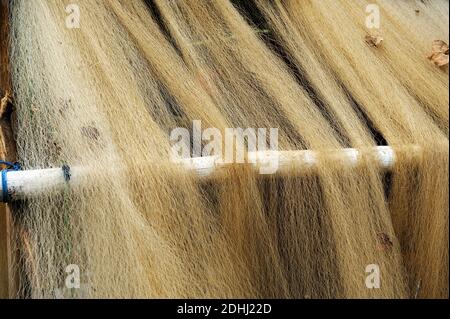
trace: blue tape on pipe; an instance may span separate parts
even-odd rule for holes
[[[2,182],[2,201],[4,202],[8,202],[10,201],[10,197],[8,189],[7,177],[7,173],[10,171],[17,171],[21,170],[21,164],[17,162],[13,163],[1,160],[0,161],[0,165],[4,165],[8,168],[2,170],[1,172]]]

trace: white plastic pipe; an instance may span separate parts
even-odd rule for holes
[[[82,182],[84,176],[89,175],[89,169],[81,167],[70,167],[70,180],[67,179],[67,175],[62,168],[56,168],[7,172],[7,186],[8,198],[4,198],[3,193],[3,182],[2,175],[0,175],[0,200],[3,202],[7,200],[14,201],[46,193],[53,189],[62,189],[65,187]],[[271,158],[277,157],[278,170],[294,165],[297,167],[313,167],[317,162],[317,155],[314,151],[306,150],[299,151],[282,151],[278,152],[272,151],[248,153],[248,162],[255,163],[257,166]],[[182,159],[181,165],[187,169],[193,170],[200,176],[207,176],[224,164],[217,164],[217,157],[201,157],[197,158]],[[387,146],[380,146],[375,148],[374,153],[379,162],[381,168],[389,170],[393,167],[395,160],[395,155],[393,149]],[[332,154],[351,165],[356,165],[359,157],[359,151],[355,149],[344,149]]]

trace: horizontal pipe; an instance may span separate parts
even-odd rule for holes
[[[89,175],[89,169],[81,167],[72,167],[70,170],[70,179],[68,175],[67,168],[54,168],[33,170],[15,171],[9,171],[6,173],[7,179],[7,189],[9,201],[15,201],[41,194],[49,193],[52,190],[61,190],[70,185],[82,183],[83,178]],[[302,150],[298,151],[277,151],[256,152],[248,154],[248,162],[253,163],[257,166],[272,160],[276,157],[276,161],[278,170],[290,167],[313,167],[317,162],[317,153],[310,150]],[[225,164],[219,164],[216,157],[210,156],[206,157],[182,159],[180,163],[186,169],[195,171],[200,176],[205,176],[209,175]],[[374,149],[374,154],[378,161],[381,168],[389,170],[393,167],[395,160],[395,154],[392,148],[387,146],[379,146]],[[359,150],[349,148],[332,153],[337,158],[353,166],[357,164],[359,156]],[[3,179],[0,182],[0,194],[2,202],[6,200],[3,191]]]

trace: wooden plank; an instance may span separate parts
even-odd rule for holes
[[[0,158],[9,161],[14,161],[16,158],[16,149],[12,130],[11,121],[13,108],[10,97],[11,95],[11,88],[9,74],[8,52],[9,32],[9,27],[8,0],[0,0],[0,96],[1,100],[0,111]],[[15,256],[12,249],[12,236],[11,232],[12,228],[12,217],[10,208],[4,204],[0,204],[0,298],[10,298],[16,296],[17,286],[17,276],[12,270],[11,266]]]

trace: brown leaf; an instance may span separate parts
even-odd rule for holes
[[[380,233],[381,234],[378,234],[379,245],[380,243],[379,250],[380,250],[384,251],[389,250],[393,247],[393,243],[388,235],[384,233]]]
[[[380,47],[384,39],[381,35],[366,35],[365,38],[365,42],[369,45],[373,47]]]
[[[449,64],[449,47],[447,43],[441,40],[434,40],[432,44],[432,52],[426,57],[431,61],[437,66],[441,67],[445,66]]]

